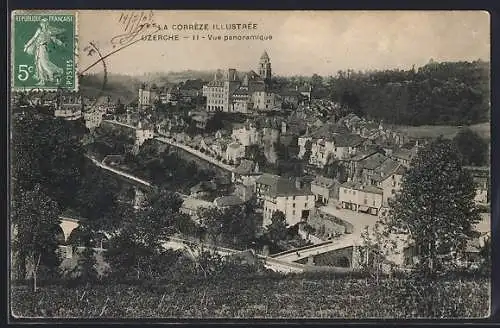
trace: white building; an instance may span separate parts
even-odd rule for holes
[[[99,109],[101,108],[97,108],[91,111],[85,112],[84,111],[83,115],[85,122],[85,124],[88,129],[92,129],[99,126],[102,122],[104,113],[105,112]]]
[[[138,105],[139,109],[141,109],[151,107],[160,99],[160,94],[156,87],[146,86],[144,84],[139,88],[138,93]]]
[[[328,204],[331,198],[334,198],[335,180],[321,176],[317,176],[311,183],[311,192],[314,194],[316,202],[324,204]]]
[[[339,201],[342,207],[342,208],[367,213],[374,215],[378,215],[382,206],[383,198],[383,189],[373,186],[365,186],[357,183],[347,182],[339,186]]]
[[[280,177],[272,184],[268,190],[263,193],[264,204],[263,221],[263,225],[266,226],[271,223],[271,217],[275,211],[280,211],[284,213],[289,226],[293,226],[301,222],[307,221],[314,212],[315,204],[315,199],[313,194],[307,190],[297,188],[294,182],[288,179]]]
[[[206,97],[206,111],[211,112],[217,111],[249,113],[252,109],[259,110],[271,110],[277,107],[281,108],[280,96],[268,91],[268,87],[271,76],[271,63],[268,55],[265,51],[259,61],[259,74],[253,71],[248,72],[243,74],[243,77],[238,76],[236,69],[230,68],[223,73],[219,71],[214,75],[214,79],[207,84],[203,86],[203,96]]]
[[[152,128],[150,127],[143,127],[142,123],[140,121],[139,124],[136,130],[136,136],[135,141],[136,145],[141,146],[146,140],[154,138],[154,132]]]
[[[231,137],[242,145],[246,147],[251,145],[260,144],[261,140],[260,134],[258,130],[255,125],[256,124],[248,123],[242,127],[233,129]]]
[[[225,156],[225,160],[235,162],[245,156],[245,147],[239,143],[237,142],[231,142],[227,147]]]
[[[381,179],[378,185],[383,191],[383,205],[384,207],[388,206],[388,200],[392,198],[401,190],[402,182],[402,178],[405,172],[405,168],[403,165],[399,165],[395,170],[388,172]]]

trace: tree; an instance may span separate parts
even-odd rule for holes
[[[14,193],[20,190],[32,190],[38,183],[50,197],[64,207],[72,203],[81,181],[82,170],[85,162],[84,153],[81,143],[80,129],[76,123],[50,117],[39,114],[34,111],[28,111],[22,115],[14,117],[12,131],[12,169]]]
[[[463,165],[473,165],[478,166],[487,165],[487,157],[486,159],[488,145],[477,133],[473,131],[469,128],[464,129],[460,130],[453,140],[461,155],[463,159]]]
[[[312,153],[312,142],[311,140],[307,140],[305,144],[305,150],[304,154],[302,158],[306,163],[308,163],[311,155]]]
[[[365,226],[365,228],[361,234],[362,247],[360,247],[360,266],[367,272],[373,274],[377,282],[384,268],[384,264],[390,265],[389,269],[391,270],[396,266],[393,262],[388,260],[388,258],[398,252],[397,245],[397,240],[405,237],[392,234],[388,228],[387,217],[383,217],[371,227]]]
[[[202,218],[202,225],[206,227],[206,232],[215,244],[216,243],[224,242],[236,247],[247,247],[249,243],[254,238],[257,229],[256,224],[256,216],[251,207],[244,204],[239,206],[233,206],[222,209],[214,207],[203,209],[200,210],[198,215]]]
[[[274,243],[281,241],[286,239],[287,233],[287,225],[286,218],[284,213],[278,210],[273,213],[271,217],[271,223],[265,227],[270,240]]]
[[[390,204],[389,220],[392,231],[406,233],[415,244],[419,260],[418,270],[425,275],[434,275],[453,260],[450,256],[461,253],[467,240],[472,233],[472,226],[479,221],[479,215],[474,203],[475,190],[471,176],[462,168],[460,157],[457,150],[450,141],[439,138],[419,151],[410,168],[403,178],[401,191]]]
[[[95,232],[100,231],[113,231],[118,227],[121,222],[121,218],[118,214],[120,205],[117,198],[120,188],[119,184],[116,178],[112,177],[90,163],[89,162],[84,171],[84,178],[76,195],[74,209],[79,215],[88,220],[82,223]]]
[[[313,74],[311,78],[311,85],[313,89],[317,89],[323,87],[323,77],[318,75],[319,74]]]
[[[40,266],[45,265],[49,266],[49,269],[56,268],[59,264],[57,260],[56,252],[58,244],[55,233],[59,227],[60,221],[59,216],[61,212],[59,205],[46,194],[39,184],[36,184],[33,190],[19,192],[13,199],[12,218],[13,227],[15,232],[13,236],[13,250],[20,264],[26,266],[20,270],[23,274],[28,266],[28,274],[32,282],[32,288],[33,292],[37,292],[37,277]]]
[[[185,218],[178,213],[183,201],[176,193],[164,190],[159,191],[155,190],[146,195],[145,204],[135,212],[129,212],[127,216],[123,218],[124,223],[119,232],[110,241],[110,245],[106,254],[106,258],[110,265],[118,276],[132,272],[136,279],[158,275],[157,269],[160,269],[153,264],[159,261],[163,263],[160,258],[163,256],[164,250],[162,245],[172,233],[177,232],[178,220]]]
[[[76,267],[71,271],[75,278],[83,282],[92,282],[96,281],[98,277],[97,266],[97,262],[95,256],[95,252],[93,248],[92,239],[92,231],[87,228],[83,228],[83,243],[84,249],[78,256],[78,261]]]

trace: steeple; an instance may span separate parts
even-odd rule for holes
[[[259,74],[262,79],[266,80],[270,80],[271,78],[271,65],[270,58],[266,51],[264,51],[260,58],[259,65]]]

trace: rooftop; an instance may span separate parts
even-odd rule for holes
[[[329,188],[334,186],[335,184],[335,180],[333,179],[322,176],[318,176],[312,181],[312,185],[313,184]]]
[[[258,165],[256,165],[256,163],[251,160],[246,159],[242,159],[240,165],[233,171],[236,173],[242,175],[246,175],[258,173]]]
[[[351,182],[347,182],[342,184],[341,183],[341,187],[348,189],[356,190],[361,191],[368,193],[373,193],[382,195],[384,191],[380,188],[370,185],[363,185],[359,183]]]
[[[267,194],[272,197],[294,196],[311,195],[313,194],[310,190],[302,189],[298,189],[293,181],[284,177],[280,177],[274,184],[270,185],[270,188]]]
[[[390,159],[388,157],[382,154],[378,153],[375,153],[371,155],[360,161],[362,169],[363,168],[373,170],[380,166],[388,159]]]
[[[233,195],[227,195],[229,196],[224,196],[218,197],[214,200],[214,204],[219,207],[237,206],[243,204],[244,202],[242,199],[237,196]]]
[[[364,139],[358,135],[354,134],[339,134],[335,136],[334,135],[335,145],[337,147],[353,147],[358,145],[362,143]]]

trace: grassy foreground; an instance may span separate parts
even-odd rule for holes
[[[24,287],[12,287],[11,311],[16,317],[139,318],[277,318],[413,318],[423,317],[446,318],[461,318],[484,317],[489,316],[490,292],[490,284],[488,279],[457,279],[441,280],[427,283],[396,279],[385,279],[378,281],[356,278],[308,277],[299,275],[290,277],[255,277],[239,280],[173,282],[161,285],[125,285],[121,284],[85,286],[76,287],[50,286],[43,287],[34,295]]]

